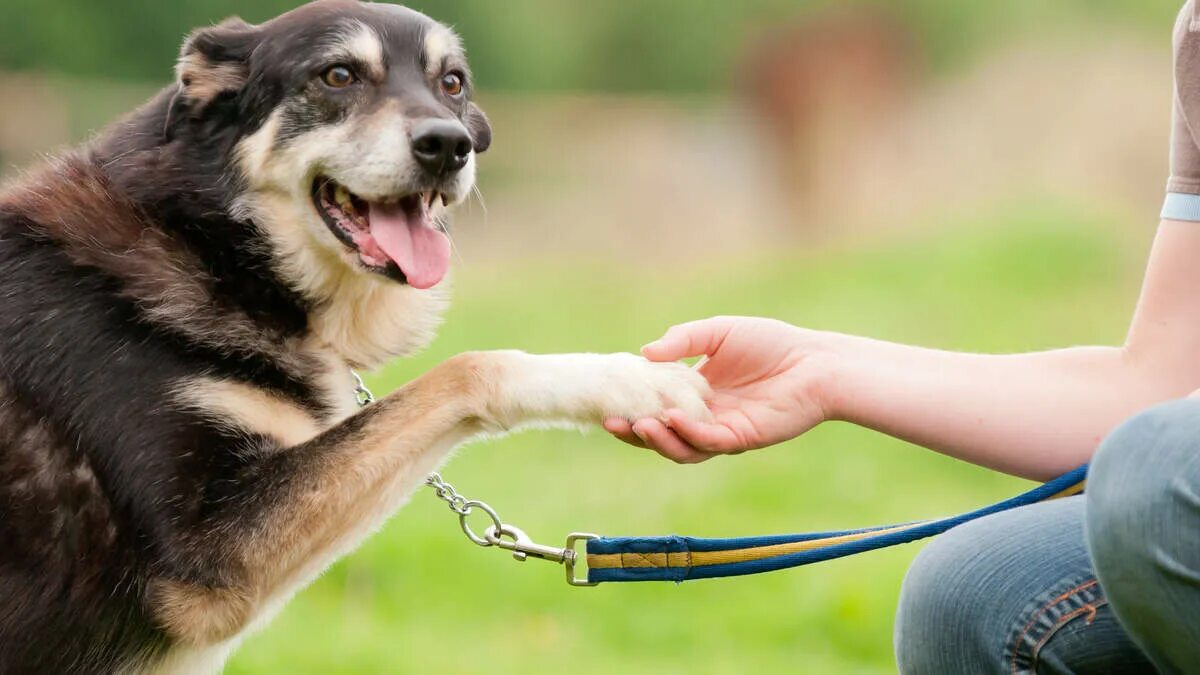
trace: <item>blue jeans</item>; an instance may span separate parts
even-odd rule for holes
[[[1200,400],[1185,400],[1154,407],[1123,424],[1104,441],[1093,460],[1086,494],[999,513],[955,528],[929,544],[917,558],[903,583],[894,638],[899,671],[906,674],[1065,673],[1200,673]]]

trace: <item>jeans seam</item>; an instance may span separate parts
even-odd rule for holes
[[[1095,596],[1089,600],[1084,601],[1082,605],[1058,617],[1051,626],[1046,629],[1046,634],[1038,638],[1029,648],[1029,671],[1035,673],[1040,651],[1057,632],[1061,628],[1072,620],[1084,614],[1088,615],[1089,623],[1093,620],[1098,609],[1108,604],[1106,599],[1098,588],[1098,580],[1093,577],[1084,582],[1073,585],[1070,589],[1050,600],[1034,611],[1021,629],[1013,634],[1013,643],[1009,654],[1010,660],[1010,672],[1014,675],[1018,675],[1021,662],[1022,649],[1039,619],[1059,605],[1083,594],[1093,588],[1097,590],[1086,594]]]
[[[1086,614],[1088,626],[1095,620],[1098,610],[1109,603],[1105,598],[1100,599],[1090,602],[1060,617],[1053,629],[1048,631],[1044,637],[1038,640],[1033,649],[1033,664],[1036,668],[1039,655],[1043,647],[1057,634],[1058,630],[1077,617]]]

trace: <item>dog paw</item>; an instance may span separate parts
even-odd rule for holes
[[[706,379],[695,370],[680,363],[654,363],[633,354],[601,355],[605,362],[602,367],[601,381],[594,394],[597,398],[595,408],[601,420],[613,417],[623,418],[632,421],[649,417],[663,418],[665,410],[674,408],[680,410],[693,419],[707,421],[712,417],[705,401],[712,394]]]
[[[503,428],[540,423],[578,425],[600,424],[606,419],[615,417],[635,420],[649,417],[662,418],[666,410],[676,408],[695,419],[706,420],[712,417],[704,401],[712,393],[706,380],[695,370],[678,363],[653,363],[632,353],[532,355],[521,352],[500,352],[491,357],[504,364],[503,370],[496,374],[498,382],[497,395],[488,408],[495,422]]]

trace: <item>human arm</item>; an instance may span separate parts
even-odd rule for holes
[[[826,420],[845,420],[982,465],[1030,478],[1048,478],[1087,461],[1100,439],[1122,420],[1153,403],[1186,395],[1200,385],[1200,223],[1164,220],[1154,241],[1141,296],[1124,346],[1080,347],[1031,354],[995,355],[948,352],[794,327],[770,320],[723,317],[678,326],[643,350],[648,359],[666,361],[701,355],[707,356],[700,369],[714,387],[712,423],[699,423],[671,413],[666,420],[642,419],[632,427],[611,419],[606,428],[628,441],[653,448],[675,461],[693,462],[724,454],[771,445],[793,437]]]

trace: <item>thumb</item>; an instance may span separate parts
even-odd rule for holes
[[[732,327],[733,321],[724,316],[676,325],[670,328],[663,337],[642,347],[642,353],[649,361],[668,362],[696,356],[710,356],[717,351]]]

